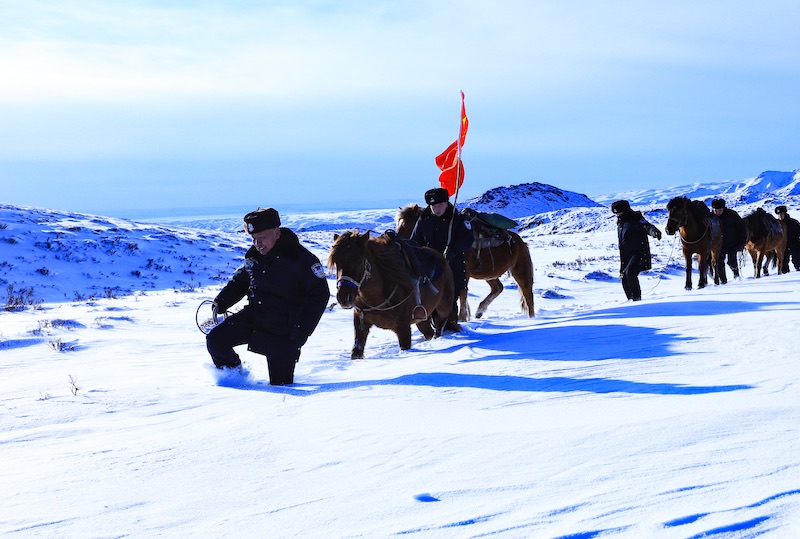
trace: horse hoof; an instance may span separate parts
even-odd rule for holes
[[[476,314],[476,318],[478,319],[482,318],[483,314],[483,312],[479,312],[477,313]]]

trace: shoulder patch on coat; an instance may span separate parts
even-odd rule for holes
[[[314,274],[319,278],[325,278],[326,276],[325,270],[322,265],[321,263],[315,263],[315,264],[311,266],[311,269]]]

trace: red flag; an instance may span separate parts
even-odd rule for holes
[[[465,97],[463,91],[461,93],[462,102],[461,113],[461,122],[459,135],[460,145],[462,147],[464,146],[469,124],[465,109],[465,105],[464,100]]]
[[[440,186],[447,189],[449,196],[453,196],[459,188],[463,185],[464,179],[464,169],[463,162],[457,156],[450,166],[445,168],[444,168],[439,177]]]
[[[454,165],[455,160],[458,156],[458,142],[454,141],[453,143],[449,145],[447,149],[435,158],[436,166],[441,170]]]
[[[465,109],[464,98],[464,93],[461,91],[462,105],[458,139],[449,145],[446,150],[436,157],[435,161],[437,166],[442,172],[439,178],[441,187],[447,189],[450,196],[453,196],[459,188],[463,185],[464,179],[464,167],[461,158],[461,149],[465,142],[469,124]]]

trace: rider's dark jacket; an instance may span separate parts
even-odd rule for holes
[[[258,331],[289,339],[299,347],[303,345],[316,327],[327,305],[330,295],[324,269],[317,257],[301,245],[295,233],[287,228],[281,228],[281,235],[275,245],[266,255],[261,255],[253,246],[246,252],[244,265],[236,271],[231,280],[220,292],[214,300],[219,311],[227,310],[247,295],[255,324]]]

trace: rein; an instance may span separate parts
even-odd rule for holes
[[[700,242],[711,229],[711,225],[706,225],[703,234],[696,240],[692,241],[686,240],[681,233],[681,240],[682,244],[687,245],[692,245]],[[685,221],[688,220],[688,214],[683,223],[674,217],[668,217],[668,222],[672,221],[676,222],[679,229],[685,229]]]
[[[358,281],[343,274],[337,281],[337,290],[343,286],[352,286],[356,287],[356,295],[359,296],[362,302],[366,307],[359,308],[360,312],[384,311],[391,310],[400,306],[411,297],[413,291],[407,296],[399,302],[393,305],[389,302],[398,290],[398,285],[395,285],[392,291],[384,301],[375,306],[370,305],[361,295],[361,288],[363,283],[372,276],[371,265],[365,257],[364,262],[364,273],[361,279]]]
[[[364,272],[362,277],[360,281],[357,281],[347,276],[343,275],[337,280],[337,289],[344,285],[351,286],[355,286],[357,289],[357,293],[360,293],[361,287],[364,282],[371,277],[371,266],[368,260],[365,257],[364,262]]]

